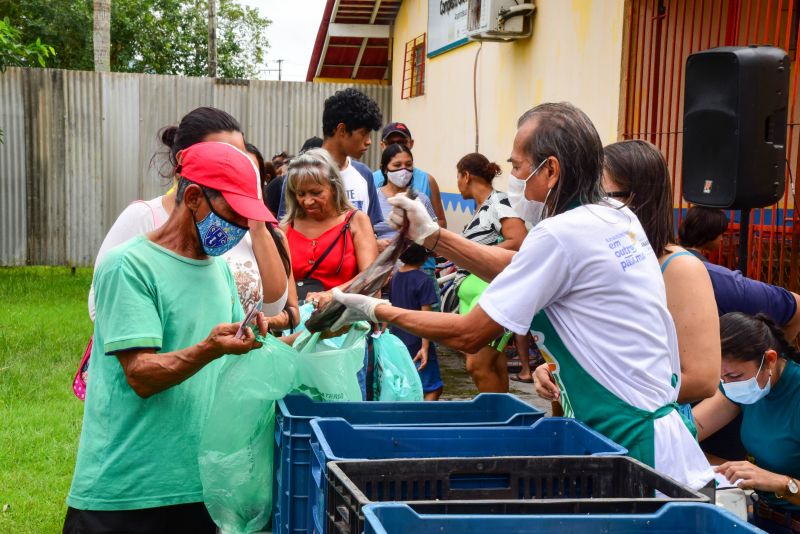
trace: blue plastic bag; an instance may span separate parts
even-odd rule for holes
[[[198,459],[204,502],[212,518],[225,534],[247,534],[261,530],[269,521],[272,510],[274,423],[275,416],[274,401],[282,398],[296,386],[297,366],[297,354],[295,350],[272,336],[257,337],[264,345],[243,356],[229,355],[224,357],[213,402],[200,444]]]
[[[363,365],[367,332],[369,331],[369,323],[361,322],[352,325],[347,334],[334,339],[321,339],[320,333],[311,334],[307,331],[302,332],[295,342],[294,347],[298,354],[297,390],[317,400],[330,401],[359,401],[363,399],[357,376]]]
[[[422,401],[424,396],[420,377],[408,350],[403,342],[396,336],[387,331],[385,331],[374,338],[375,370],[375,382],[374,399],[380,401]]]

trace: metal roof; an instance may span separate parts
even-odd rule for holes
[[[328,0],[317,35],[307,74],[307,82],[317,77],[364,80],[389,80],[390,27],[400,7],[401,0]]]

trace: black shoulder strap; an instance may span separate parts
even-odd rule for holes
[[[320,256],[315,262],[305,276],[306,279],[310,278],[313,273],[332,250],[342,236],[346,234],[349,228],[351,219],[356,210],[353,210],[346,216],[345,223],[342,229],[335,239]],[[339,270],[341,267],[341,263],[340,261]],[[346,240],[345,242],[345,248],[346,246]]]

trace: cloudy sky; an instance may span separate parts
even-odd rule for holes
[[[325,6],[325,0],[239,0],[242,4],[258,8],[261,14],[273,21],[266,33],[270,46],[267,56],[269,69],[277,69],[278,64],[274,60],[282,59],[283,80],[304,81],[314,43]],[[277,72],[264,72],[258,77],[264,79],[277,80],[278,76]]]

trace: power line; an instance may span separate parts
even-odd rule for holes
[[[286,60],[282,59],[276,59],[278,60],[274,60],[278,65],[277,69],[262,69],[258,72],[278,72],[278,81],[282,81],[282,63]]]

